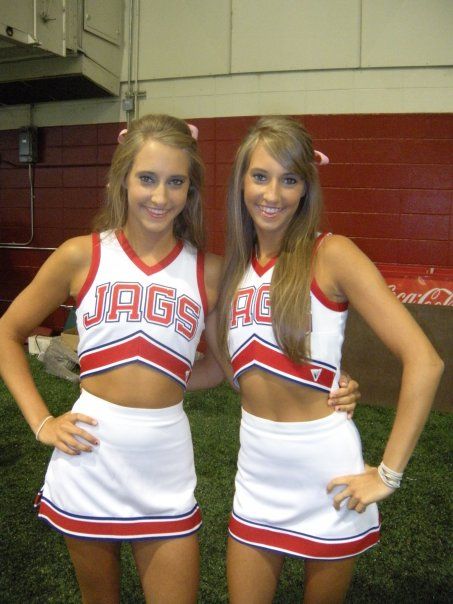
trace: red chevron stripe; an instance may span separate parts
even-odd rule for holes
[[[108,366],[122,363],[139,358],[154,364],[161,368],[165,371],[174,375],[186,384],[186,372],[191,370],[190,364],[180,358],[175,356],[169,352],[155,345],[141,336],[138,336],[133,339],[118,343],[118,344],[103,348],[90,353],[82,354],[80,358],[81,374],[104,368]]]
[[[311,363],[298,364],[293,362],[281,352],[265,346],[256,340],[252,340],[249,344],[232,359],[232,365],[235,376],[244,367],[254,362],[264,365],[271,371],[277,374],[283,373],[290,377],[305,381],[329,391],[332,386],[335,375],[334,371],[323,366]],[[312,368],[314,370],[320,370],[320,376],[315,381],[311,372]]]

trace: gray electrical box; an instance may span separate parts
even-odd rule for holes
[[[37,128],[33,127],[26,127],[19,130],[19,162],[24,163],[37,163]]]
[[[24,104],[60,100],[68,100],[119,95],[122,57],[122,39],[124,4],[123,0],[41,0],[0,0],[0,104]]]

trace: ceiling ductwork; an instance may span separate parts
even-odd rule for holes
[[[0,105],[30,104],[44,102],[114,96],[119,96],[122,53],[123,0],[14,0],[0,0]]]

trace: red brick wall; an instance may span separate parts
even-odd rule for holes
[[[375,262],[419,265],[439,267],[453,266],[453,115],[333,115],[305,116],[301,118],[314,139],[315,146],[330,156],[330,164],[320,169],[329,227],[334,231],[351,237]],[[224,185],[229,172],[233,155],[239,141],[255,118],[226,118],[215,120],[215,202],[208,196],[208,215],[216,232],[211,241],[222,240],[218,218],[224,209],[225,190]]]
[[[375,262],[426,267],[453,267],[453,114],[383,114],[379,115],[309,115],[301,118],[314,138],[316,147],[330,156],[330,164],[320,170],[326,205],[326,216],[331,230],[350,236]],[[93,125],[39,128],[39,161],[35,169],[35,235],[31,245],[37,247],[55,247],[68,237],[89,232],[90,222],[102,199],[106,171],[116,143],[119,124]],[[190,120],[199,127],[201,150],[206,163],[206,208],[209,249],[222,254],[224,238],[225,186],[236,147],[255,117],[207,119]],[[28,172],[26,167],[9,165],[18,163],[18,131],[0,131],[0,242],[27,241],[29,234],[29,205]],[[49,251],[0,249],[0,308],[0,314],[8,303],[33,276]]]

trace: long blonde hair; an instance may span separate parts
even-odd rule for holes
[[[219,315],[218,336],[221,349],[227,356],[227,335],[232,303],[241,280],[250,262],[257,239],[254,224],[246,208],[243,198],[243,182],[253,152],[258,144],[262,144],[268,153],[289,172],[301,175],[305,185],[305,192],[283,238],[274,270],[271,285],[272,325],[277,342],[291,360],[298,363],[309,357],[310,305],[310,292],[312,256],[322,213],[322,198],[311,137],[299,121],[282,115],[260,118],[240,145],[236,155],[229,184],[227,199],[228,224],[226,241],[225,270],[218,303]]]
[[[106,199],[104,204],[94,219],[94,231],[100,231],[123,228],[126,222],[128,213],[127,192],[125,185],[128,175],[137,154],[148,139],[153,139],[159,142],[185,151],[189,159],[189,174],[190,184],[186,204],[183,211],[178,215],[174,223],[174,234],[176,238],[188,241],[198,249],[202,249],[205,244],[205,237],[202,200],[202,190],[204,178],[204,166],[198,150],[198,146],[188,126],[183,120],[164,114],[150,114],[132,122],[122,143],[118,145],[114,153],[108,175]]]

